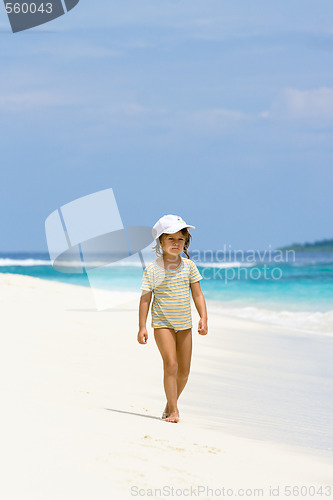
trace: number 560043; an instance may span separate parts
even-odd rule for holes
[[[9,14],[13,13],[16,14],[22,13],[24,14],[31,13],[29,14],[40,13],[52,13],[52,3],[48,2],[50,3],[42,3],[38,4],[34,3],[27,4],[29,3],[5,3],[6,11]]]

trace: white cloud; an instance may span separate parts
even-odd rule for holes
[[[95,59],[120,57],[124,54],[123,50],[116,49],[95,45],[91,45],[83,43],[73,43],[69,45],[62,42],[60,43],[45,43],[42,45],[36,45],[33,47],[25,47],[25,55],[46,55],[63,59]]]
[[[48,106],[71,105],[76,104],[72,96],[64,96],[55,92],[43,90],[39,91],[31,91],[11,93],[4,95],[0,95],[0,109],[11,111],[19,111],[23,109],[42,107]]]
[[[135,103],[125,103],[107,107],[107,112],[110,113],[117,115],[140,115],[144,114],[148,112],[148,109],[142,105],[134,102]]]
[[[49,47],[47,51],[49,53],[56,56],[60,56],[63,58],[93,58],[116,57],[120,57],[124,54],[121,50],[116,50],[105,47],[90,45],[77,45],[73,45],[69,47],[59,47],[58,50],[55,47],[52,51],[52,47]]]
[[[288,111],[295,117],[314,117],[333,118],[333,89],[329,88],[320,88],[320,89],[309,91],[303,91],[292,89],[287,90],[285,96]]]
[[[188,114],[188,118],[191,124],[195,126],[201,126],[210,128],[213,127],[221,127],[247,120],[251,118],[251,115],[247,114],[242,111],[238,110],[234,110],[222,108],[214,108],[212,109],[207,109],[194,112]]]
[[[326,122],[333,119],[333,88],[322,87],[314,90],[285,89],[277,99],[273,103],[270,109],[261,113],[262,118],[286,118],[290,119],[312,121],[316,124],[320,119]]]

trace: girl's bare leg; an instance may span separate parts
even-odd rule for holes
[[[178,399],[185,386],[187,382],[190,371],[191,360],[192,350],[192,332],[190,328],[186,330],[180,331],[176,335],[176,347],[178,368],[177,377],[177,399]]]
[[[176,347],[176,334],[173,329],[165,328],[159,328],[154,330],[154,335],[156,343],[163,359],[164,373],[164,388],[168,404],[169,418],[173,415],[173,421],[179,421],[179,414],[177,406],[177,375],[178,367]]]
[[[178,409],[174,410],[174,388],[174,378],[172,381],[172,395],[170,400],[168,396],[169,385],[168,384],[168,375],[166,378],[166,372],[165,367],[169,364],[164,360],[170,358],[170,344],[167,339],[173,338],[172,347],[173,364],[175,359],[177,365],[176,376],[176,401],[177,401],[187,382],[190,370],[192,350],[192,333],[191,328],[189,329],[176,332],[171,329],[155,329],[154,332],[156,342],[163,358],[165,375],[164,380],[165,390],[167,398],[167,404],[163,415],[167,416],[165,421],[178,422],[179,418],[179,414]],[[165,335],[163,336],[156,332],[163,331],[166,330],[172,334],[172,337]]]

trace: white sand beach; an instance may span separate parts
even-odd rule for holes
[[[160,419],[165,404],[162,364],[148,317],[148,345],[140,345],[136,340],[138,328],[138,294],[121,307],[97,312],[90,288],[52,282],[27,276],[0,274],[1,332],[1,426],[2,478],[0,484],[0,497],[7,500],[94,500],[142,498],[165,498],[193,496],[203,499],[227,496],[241,496],[240,489],[249,490],[245,496],[288,498],[284,494],[285,487],[304,487],[301,498],[324,498],[312,495],[309,487],[333,486],[332,419],[332,339],[324,336],[298,333],[281,328],[209,313],[209,334],[204,337],[197,333],[198,314],[193,306],[193,348],[191,374],[187,385],[179,400],[180,421],[177,425]],[[273,494],[270,488],[279,488],[279,495]]]

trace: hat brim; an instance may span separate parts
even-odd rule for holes
[[[173,234],[179,231],[184,228],[190,228],[194,229],[197,227],[190,225],[186,224],[182,224],[180,225],[172,228],[168,230],[164,230],[162,233],[158,234],[155,238],[155,240],[159,238],[161,235],[162,234]]]

